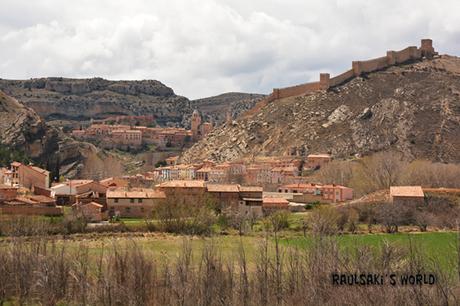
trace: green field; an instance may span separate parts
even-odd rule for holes
[[[340,235],[335,237],[340,247],[351,252],[361,246],[367,246],[375,250],[382,247],[386,243],[402,247],[420,250],[427,260],[433,260],[437,262],[444,268],[452,268],[452,265],[456,264],[457,256],[457,233],[451,232],[430,232],[426,233],[408,233],[386,234],[370,234],[348,235]],[[282,244],[289,246],[293,246],[303,248],[310,246],[312,242],[312,238],[307,236],[307,238],[303,237],[295,237],[283,239]]]
[[[106,235],[102,236],[88,234],[78,235],[68,240],[62,240],[61,243],[70,249],[80,250],[87,247],[89,253],[96,256],[105,253],[137,246],[144,252],[159,260],[171,260],[177,257],[187,240],[190,243],[194,256],[198,257],[206,246],[213,245],[222,257],[226,259],[237,259],[239,250],[242,246],[249,261],[255,258],[264,239],[262,234],[249,236],[227,235],[220,235],[205,238],[157,233],[148,233],[141,235],[134,236],[124,235]],[[427,260],[438,262],[442,268],[456,268],[457,251],[456,250],[457,234],[452,232],[432,232],[428,233],[371,234],[347,235],[340,235],[333,237],[340,248],[349,252],[355,252],[357,248],[364,246],[376,251],[386,243],[402,247],[407,250],[411,247],[420,250]],[[307,248],[312,244],[313,238],[309,236],[305,237],[298,233],[287,232],[280,234],[282,246],[287,247],[283,250],[292,247]],[[273,238],[269,238],[272,243]]]

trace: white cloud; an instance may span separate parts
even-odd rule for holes
[[[457,15],[460,8],[458,1],[450,0],[436,3],[432,1],[395,1],[339,0],[335,1],[269,0],[165,0],[99,1],[83,0],[75,1],[41,0],[30,1],[12,0],[0,0],[2,8],[0,12],[0,70],[3,78],[26,78],[44,76],[88,77],[99,76],[112,79],[157,79],[170,86],[179,94],[195,98],[231,91],[239,91],[269,93],[273,88],[317,79],[320,71],[338,73],[350,67],[351,61],[383,55],[387,49],[398,49],[419,43],[420,38],[431,37],[439,51],[457,54],[460,46],[460,20]]]

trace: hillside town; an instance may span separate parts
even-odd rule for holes
[[[354,199],[352,188],[335,184],[322,184],[318,182],[309,182],[306,174],[316,171],[331,161],[332,157],[328,154],[311,154],[304,160],[288,157],[272,157],[256,158],[250,161],[230,162],[219,164],[208,161],[194,165],[176,164],[178,156],[166,159],[167,166],[159,167],[151,172],[131,176],[111,177],[99,181],[86,179],[74,179],[50,183],[50,172],[36,166],[13,162],[9,168],[0,168],[0,214],[9,214],[59,216],[64,214],[64,207],[71,207],[73,213],[83,215],[90,222],[99,222],[116,218],[151,218],[155,207],[162,204],[171,204],[188,205],[188,203],[204,203],[211,200],[220,210],[257,218],[269,215],[275,211],[304,212],[309,204],[319,203],[332,205],[352,203]],[[392,186],[389,191],[390,201],[396,203],[423,201],[425,194],[457,192],[453,189],[437,188],[423,188],[419,186]]]
[[[186,130],[185,128],[171,127],[153,127],[141,125],[142,124],[154,124],[153,116],[123,116],[111,117],[101,120],[92,120],[90,127],[73,130],[71,134],[75,139],[93,142],[98,144],[102,148],[110,149],[115,148],[124,150],[139,149],[144,145],[154,145],[160,149],[170,147],[183,147],[199,140],[206,136],[213,128],[212,122],[202,122],[202,118],[198,111],[194,110],[191,119],[191,130]]]

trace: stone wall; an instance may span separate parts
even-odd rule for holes
[[[437,54],[432,46],[432,39],[422,39],[420,49],[415,46],[411,46],[399,51],[387,51],[386,56],[381,57],[364,61],[352,61],[352,69],[347,71],[332,78],[331,79],[329,73],[320,73],[320,82],[307,83],[290,87],[273,89],[273,91],[268,97],[264,99],[262,105],[275,100],[295,96],[311,93],[320,90],[326,90],[332,87],[340,85],[355,77],[359,76],[365,73],[369,73],[385,69],[391,66],[401,64],[410,61],[420,60],[423,58],[431,58]]]
[[[337,86],[346,82],[354,77],[354,71],[355,70],[351,69],[330,79],[330,83],[328,84],[332,87]]]

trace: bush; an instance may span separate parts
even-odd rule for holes
[[[167,201],[156,206],[153,213],[154,218],[158,220],[158,227],[160,231],[175,233],[198,235],[209,235],[212,231],[212,225],[215,223],[216,219],[213,209],[209,204],[206,198],[200,199],[193,202],[188,199],[181,199],[173,197],[168,197]]]
[[[333,235],[337,233],[339,228],[338,224],[340,216],[336,209],[332,207],[328,206],[319,206],[312,211],[310,215],[309,222],[311,228],[313,233],[320,235]]]

